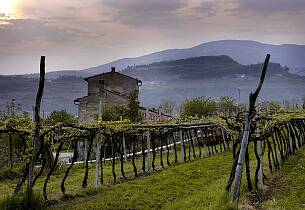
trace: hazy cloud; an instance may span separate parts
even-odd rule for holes
[[[260,16],[258,15],[267,16],[277,14],[283,15],[284,14],[295,15],[298,13],[305,12],[305,1],[303,0],[254,0],[238,0],[238,2],[239,6],[237,7],[235,11],[241,13],[251,13],[251,15],[255,14],[255,16]]]
[[[159,27],[168,26],[174,22],[176,22],[179,17],[177,14],[177,11],[187,5],[186,0],[155,0],[151,1],[135,0],[103,0],[102,4],[113,10],[113,20],[118,21],[124,24],[137,27],[154,27],[158,26]]]
[[[217,10],[219,9],[219,2],[217,1],[203,1],[205,2],[201,2],[199,6],[193,8],[193,11],[197,13],[199,13],[206,16],[213,16],[217,14]]]
[[[0,42],[10,42],[17,43],[25,41],[33,41],[39,39],[43,39],[48,40],[54,42],[61,42],[70,40],[75,38],[75,34],[77,34],[75,30],[63,29],[58,28],[53,26],[48,26],[37,20],[27,19],[9,19],[11,20],[6,20],[7,24],[0,26],[0,31],[1,37]]]
[[[11,69],[19,69],[14,72],[27,72],[37,66],[36,61],[40,54],[45,54],[54,61],[50,69],[77,69],[102,64],[119,58],[137,56],[169,48],[179,48],[190,47],[203,42],[222,39],[249,39],[271,43],[305,43],[305,0],[89,0],[51,0],[41,0],[38,5],[36,0],[19,1],[12,14],[0,14],[0,73],[7,72]],[[14,63],[12,57],[16,55],[20,63],[27,63],[26,67],[21,68]],[[69,60],[65,57],[74,58]],[[30,57],[21,57],[25,55]]]

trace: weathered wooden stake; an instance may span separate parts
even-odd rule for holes
[[[185,162],[185,158],[184,153],[185,152],[184,147],[184,142],[183,133],[181,129],[179,132],[180,139],[181,153],[181,161],[184,162]]]
[[[224,150],[227,150],[229,148],[228,145],[227,140],[226,142],[225,134],[223,129],[221,129],[222,133],[223,143],[224,141],[224,148],[225,146]]]
[[[278,159],[279,167],[280,167],[282,163],[282,160],[280,150],[280,145],[278,145],[278,149],[276,153],[277,161]],[[276,140],[276,137],[277,139],[276,135],[275,130],[273,130],[273,139]],[[274,144],[276,144],[276,141],[275,142],[274,140]]]
[[[85,153],[84,157],[85,159],[83,160],[87,161],[88,145],[88,141],[86,138],[84,144],[85,144],[84,147],[85,145],[84,151],[84,155]]]
[[[126,147],[125,136],[123,133],[123,150],[124,156],[124,160],[127,161],[127,156]]]
[[[294,151],[293,146],[293,140],[291,132],[292,132],[291,129],[291,125],[288,121],[287,125],[288,129],[288,134],[289,140],[291,151]]]
[[[232,194],[232,202],[234,202],[237,200],[239,193],[242,175],[243,165],[245,158],[246,153],[248,146],[249,137],[250,135],[251,123],[255,113],[255,106],[256,100],[261,89],[264,81],[269,61],[271,55],[267,54],[262,71],[259,83],[254,93],[251,92],[249,96],[249,104],[248,115],[245,123],[243,136],[241,144],[241,147],[239,155],[238,162],[235,172],[235,175],[234,190]]]
[[[263,184],[264,186],[263,177],[263,158],[262,145],[262,141],[257,141],[257,150],[260,162],[260,165],[258,175],[258,188],[261,190],[263,190]]]
[[[41,102],[43,94],[45,81],[45,56],[41,56],[40,63],[40,77],[39,86],[36,98],[34,121],[35,123],[35,128],[33,134],[32,140],[33,150],[32,156],[29,164],[28,179],[28,193],[31,195],[33,191],[33,187],[34,167],[36,162],[36,158],[38,147],[40,131],[40,127],[41,121],[40,112]]]
[[[100,163],[101,143],[102,139],[100,135],[97,136],[96,153],[96,163],[95,180],[95,188],[99,188],[101,186],[100,177]]]
[[[151,151],[150,145],[151,139],[150,132],[148,132],[146,133],[147,141],[147,170],[150,171],[151,169],[151,153],[150,149]]]

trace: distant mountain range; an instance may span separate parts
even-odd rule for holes
[[[239,102],[247,102],[249,93],[255,88],[262,68],[262,64],[243,65],[237,62],[227,55],[219,56],[204,56],[173,60],[157,62],[149,64],[135,65],[130,65],[121,71],[122,73],[142,80],[143,84],[140,88],[140,101],[143,106],[158,106],[162,99],[171,100],[179,104],[186,99],[201,96],[211,97],[215,99],[221,96],[232,96]],[[87,83],[80,77],[64,73],[60,72],[60,77],[53,79],[49,77],[46,82],[45,93],[43,99],[42,109],[47,114],[54,110],[65,109],[70,113],[77,114],[77,107],[73,103],[74,99],[85,95],[87,91]],[[265,82],[259,100],[276,100],[280,101],[284,100],[288,100],[292,103],[298,103],[305,93],[305,77],[294,74],[288,72],[288,68],[284,67],[277,63],[270,63],[268,69]],[[0,110],[4,110],[6,102],[13,98],[22,105],[23,109],[31,112],[38,85],[38,79],[27,76],[0,76]],[[81,71],[82,76],[90,74],[85,71]],[[91,70],[92,75],[101,71],[93,73]]]
[[[141,101],[148,105],[154,104],[156,105],[163,99],[175,101],[179,104],[186,99],[201,96],[210,97],[216,99],[222,96],[231,96],[235,98],[237,102],[243,103],[248,102],[249,93],[254,90],[259,79],[262,68],[262,63],[258,64],[244,65],[238,63],[228,56],[223,55],[221,56],[205,56],[169,61],[165,61],[154,63],[147,65],[131,66],[122,71],[122,73],[135,77],[143,81],[143,85],[140,90],[140,97]],[[288,100],[292,103],[299,103],[301,99],[305,94],[305,77],[293,74],[288,72],[288,68],[284,67],[277,63],[269,63],[265,82],[258,101],[275,100],[279,101]]]
[[[305,45],[286,44],[278,45],[266,44],[254,41],[242,40],[223,40],[221,41],[216,41],[204,43],[193,47],[184,49],[170,49],[138,57],[130,58],[125,58],[118,60],[109,63],[94,67],[78,71],[57,71],[48,73],[47,77],[53,79],[65,75],[76,75],[82,77],[98,74],[109,70],[113,66],[120,70],[122,70],[129,66],[149,64],[151,63],[163,61],[175,60],[194,57],[205,56],[227,55],[239,63],[245,65],[255,64],[263,62],[267,53],[271,53],[271,62],[278,63],[289,68],[291,73],[302,75],[305,75]],[[27,75],[31,77],[36,75]]]

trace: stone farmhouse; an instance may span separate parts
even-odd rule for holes
[[[111,71],[86,78],[84,79],[88,84],[88,95],[77,99],[74,102],[74,104],[78,105],[78,118],[80,122],[84,122],[99,119],[102,115],[104,106],[108,106],[109,107],[118,105],[122,106],[128,106],[128,96],[135,91],[138,96],[139,92],[139,87],[143,84],[140,80],[123,74],[116,71],[114,67],[112,67]],[[162,113],[157,110],[141,107],[139,109],[141,115],[144,122],[153,121],[166,121],[172,118],[170,116]]]

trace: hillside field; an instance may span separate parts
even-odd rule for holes
[[[232,155],[231,151],[227,151],[211,157],[205,158],[199,158],[183,163],[176,164],[163,170],[157,170],[148,174],[142,175],[136,179],[131,179],[115,185],[111,180],[111,165],[107,163],[104,169],[105,183],[100,190],[95,190],[93,186],[94,174],[95,169],[94,164],[90,166],[89,177],[89,189],[82,189],[80,185],[83,175],[83,171],[82,167],[75,167],[68,178],[66,186],[69,197],[63,198],[60,192],[60,182],[63,175],[59,170],[51,179],[48,189],[49,198],[57,200],[56,205],[48,207],[51,209],[162,209],[206,209],[213,210],[224,209],[222,210],[235,209],[230,204],[230,195],[226,193],[225,188],[230,171]],[[265,173],[268,177],[266,190],[263,195],[259,195],[246,193],[245,181],[242,186],[240,209],[303,209],[305,201],[305,195],[303,185],[305,181],[304,173],[305,167],[305,149],[303,148],[298,151],[296,156],[292,157],[286,162],[280,170],[271,175],[266,166]],[[1,191],[0,200],[5,198],[14,188],[16,180],[0,182],[0,189]],[[38,193],[43,185],[43,179],[40,179],[35,187]],[[127,169],[127,173],[132,174],[132,167],[129,161],[126,163]],[[251,172],[254,173],[254,167],[251,163]],[[115,169],[119,175],[119,167]],[[254,159],[253,153],[249,159]],[[267,167],[267,161],[265,156],[265,162]],[[140,168],[140,162],[136,163]],[[157,156],[156,162],[160,161]]]

